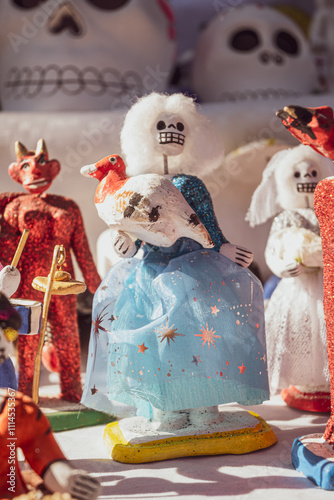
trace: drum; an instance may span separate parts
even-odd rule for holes
[[[14,308],[18,311],[21,316],[22,320],[22,324],[18,334],[22,335],[34,335],[39,333],[41,324],[42,307],[42,303],[40,302],[27,299],[10,299],[10,302]]]

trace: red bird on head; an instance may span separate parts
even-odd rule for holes
[[[140,239],[153,245],[169,247],[180,237],[188,237],[200,243],[203,247],[210,248],[214,246],[207,230],[181,193],[167,177],[157,174],[144,174],[133,177],[127,177],[125,171],[126,167],[121,157],[117,155],[112,155],[104,158],[95,164],[86,166],[81,168],[81,173],[86,176],[90,176],[100,180],[95,195],[95,204],[99,215],[108,225],[111,229],[115,229],[123,235],[127,233],[133,240]],[[125,256],[129,256],[129,251],[124,251]],[[130,246],[134,252],[134,245]]]
[[[289,105],[284,107],[283,110],[276,111],[277,116],[281,119],[283,124],[291,133],[295,137],[304,144],[310,146],[319,153],[328,158],[334,159],[334,116],[333,109],[327,106],[313,108],[309,108],[298,106]]]

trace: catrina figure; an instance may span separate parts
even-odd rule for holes
[[[329,378],[327,352],[326,329],[323,307],[323,266],[319,223],[314,212],[314,191],[318,182],[334,171],[332,162],[306,146],[300,145],[276,153],[270,161],[263,173],[262,181],[253,195],[247,217],[252,227],[261,224],[274,216],[265,252],[266,263],[275,276],[280,279],[269,301],[265,311],[268,367],[271,393],[275,394],[280,389],[282,397],[288,405],[307,411],[330,411]]]
[[[122,146],[126,164],[116,155],[111,155],[98,163],[84,167],[83,172],[100,180],[94,200],[100,216],[115,230],[114,248],[126,258],[110,269],[94,297],[92,327],[85,387],[82,402],[88,406],[123,416],[130,406],[138,412],[131,427],[143,437],[148,426],[150,436],[165,432],[178,432],[183,428],[188,436],[197,428],[206,429],[221,424],[223,417],[217,405],[236,401],[246,404],[258,404],[268,398],[268,384],[266,366],[262,288],[256,277],[244,267],[251,263],[252,253],[228,243],[217,224],[210,196],[203,183],[194,175],[182,174],[216,167],[221,159],[221,151],[213,131],[206,118],[198,113],[193,100],[180,94],[171,96],[150,94],[137,102],[127,114],[122,132]],[[148,457],[147,461],[163,459],[161,453],[159,458]]]

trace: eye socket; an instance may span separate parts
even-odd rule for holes
[[[287,32],[282,30],[282,31],[277,32],[274,38],[274,42],[277,46],[280,49],[287,54],[294,56],[298,55],[299,51],[299,44],[297,39],[291,34]]]
[[[317,171],[316,170],[312,170],[311,173],[312,176],[315,177],[317,176]]]
[[[20,168],[20,170],[28,170],[30,168],[30,164],[26,162],[22,164]]]
[[[254,30],[248,29],[245,29],[238,31],[232,35],[230,39],[229,44],[232,48],[238,51],[245,52],[252,50],[260,44],[260,40],[258,34]]]
[[[297,178],[299,178],[301,174],[299,173],[301,172],[297,171],[294,173],[294,177]]]
[[[115,10],[120,8],[127,4],[131,0],[88,0],[89,3],[100,9],[105,10]]]
[[[184,130],[184,126],[182,122],[177,122],[177,130],[178,130],[182,132]]]
[[[157,128],[158,130],[162,130],[166,128],[166,123],[162,120],[160,120],[157,124]]]
[[[109,156],[109,162],[113,164],[114,166],[117,162],[117,158],[115,156],[111,156],[110,158]]]
[[[12,0],[12,1],[16,6],[24,9],[28,9],[36,7],[46,2],[48,0]]]

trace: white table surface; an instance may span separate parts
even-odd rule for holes
[[[247,407],[263,417],[273,427],[279,442],[267,449],[243,455],[229,455],[190,457],[145,464],[124,464],[115,462],[110,459],[102,440],[104,425],[56,433],[56,439],[68,458],[72,460],[76,467],[85,469],[101,480],[103,490],[100,499],[167,499],[198,500],[206,498],[214,500],[223,498],[237,500],[288,500],[292,499],[317,500],[333,498],[334,493],[322,490],[295,470],[291,463],[290,451],[294,439],[308,433],[323,432],[328,416],[324,414],[305,413],[287,407],[278,395],[260,406]]]

